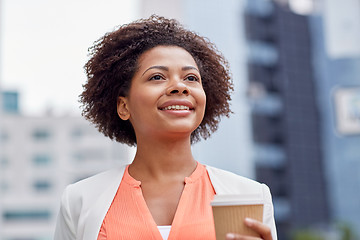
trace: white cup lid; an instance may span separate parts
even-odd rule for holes
[[[264,201],[262,195],[258,194],[241,194],[233,195],[229,194],[225,194],[223,195],[215,195],[213,200],[211,203],[212,206],[224,206],[243,205],[259,205],[264,204]]]

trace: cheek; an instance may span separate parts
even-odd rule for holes
[[[196,90],[193,94],[196,99],[197,105],[198,118],[200,122],[199,125],[203,119],[205,114],[206,104],[206,95],[203,89],[196,89]],[[201,121],[200,119],[201,117]]]
[[[135,91],[131,92],[131,95],[129,103],[130,114],[131,114],[133,118],[139,119],[148,118],[150,113],[151,115],[157,107],[156,103],[157,99],[156,94],[150,89],[139,89],[139,91]]]
[[[205,109],[206,105],[206,95],[204,90],[203,89],[199,89],[197,92],[197,98],[198,106],[202,106],[203,109]]]
[[[144,105],[148,105],[152,103],[153,96],[151,92],[152,91],[150,91],[146,89],[140,89],[137,91],[132,92],[131,97],[131,104],[136,107],[140,107]]]

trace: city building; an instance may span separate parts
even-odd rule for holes
[[[1,117],[0,146],[1,146],[0,157],[0,240],[38,240],[53,239],[54,228],[59,208],[60,198],[65,186],[69,184],[104,170],[129,162],[133,150],[121,144],[112,141],[98,132],[95,127],[79,116],[55,116],[47,115],[35,117],[31,116],[25,116],[15,110],[17,100],[12,99],[18,95],[14,91],[10,94],[3,94],[5,107]]]
[[[256,150],[255,161],[257,181],[268,183],[272,191],[279,239],[290,239],[292,233],[297,230],[317,226],[327,225],[330,219],[328,204],[327,185],[322,144],[321,120],[317,100],[317,92],[315,74],[312,63],[313,55],[310,24],[307,16],[296,14],[286,7],[271,1],[257,0],[248,0],[245,16],[246,22],[246,31],[249,47],[249,59],[248,63],[249,85],[248,93],[252,108],[252,120],[253,138]]]
[[[323,1],[324,9],[319,15],[310,16],[309,21],[311,25],[312,40],[313,44],[314,68],[316,83],[318,105],[321,106],[319,113],[321,118],[322,146],[325,165],[329,204],[331,218],[334,223],[347,225],[357,235],[356,239],[360,238],[360,194],[358,190],[360,186],[360,98],[360,13],[360,2],[356,0],[337,1],[333,0]]]

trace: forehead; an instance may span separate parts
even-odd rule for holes
[[[157,46],[146,51],[140,56],[138,61],[139,65],[139,69],[145,68],[151,66],[159,65],[160,66],[192,66],[197,68],[197,65],[194,59],[189,52],[182,48],[177,46]]]

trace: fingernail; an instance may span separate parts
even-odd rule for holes
[[[226,235],[226,239],[230,239],[229,240],[231,239],[235,239],[235,234],[231,233],[227,233]]]

